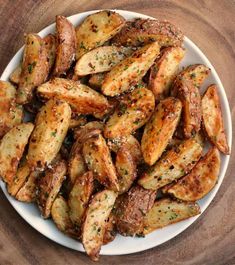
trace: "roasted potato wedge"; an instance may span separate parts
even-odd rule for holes
[[[72,152],[70,154],[68,162],[68,169],[69,179],[72,185],[73,184],[74,184],[77,178],[78,177],[82,175],[86,172],[86,165],[84,159],[82,155],[81,149],[81,145],[76,145],[76,148],[72,148]]]
[[[128,21],[119,33],[112,39],[112,43],[116,45],[133,46],[142,46],[143,44],[147,44],[156,41],[160,44],[159,45],[164,47],[171,46],[181,46],[183,41],[183,35],[181,31],[171,23],[167,21],[161,21],[154,19],[143,19],[139,18],[132,21]]]
[[[83,147],[83,155],[87,165],[89,169],[93,171],[94,175],[95,178],[102,184],[108,188],[115,191],[119,191],[119,187],[118,180],[115,167],[114,167],[111,156],[110,151],[107,145],[105,140],[101,134],[98,134],[91,137],[84,142]]]
[[[92,50],[89,52],[84,54],[77,62],[75,68],[75,72],[78,76],[82,76],[103,72],[110,71],[112,67],[113,67],[119,63],[125,58],[133,52],[133,50],[129,48],[123,47],[107,46],[103,46]]]
[[[115,206],[115,212],[114,210],[115,215],[117,231],[124,236],[134,236],[140,232],[143,228],[143,223],[144,217],[147,213],[152,207],[154,203],[156,196],[156,192],[151,190],[147,190],[138,185],[133,187],[126,193],[125,193],[119,197],[116,205]]]
[[[180,119],[182,107],[180,100],[170,97],[161,101],[157,106],[151,118],[146,125],[144,131],[141,142],[141,146],[142,152],[144,159],[147,164],[152,165],[160,158],[162,154],[165,150],[172,137]]]
[[[215,147],[209,150],[205,156],[203,156],[192,170],[191,172],[182,178],[175,184],[168,189],[167,188],[167,193],[173,195],[177,198],[184,201],[194,201],[198,200],[202,198],[211,191],[211,190],[215,185],[218,179],[219,174],[220,170],[220,155],[218,149]]]
[[[172,96],[176,97],[180,99],[182,103],[182,107],[183,129],[183,133],[185,138],[190,138],[194,136],[200,130],[201,126],[201,98],[198,87],[194,85],[193,84],[192,82],[187,80],[179,79],[174,85],[172,92]]]
[[[49,63],[47,59],[47,50],[43,40],[38,35],[34,34],[28,34],[26,38],[22,66],[22,71],[20,76],[19,85],[17,92],[16,102],[20,104],[25,104],[29,102],[32,98],[34,89],[45,81],[49,73]]]
[[[14,178],[16,174],[19,162],[23,154],[25,147],[27,144],[30,136],[33,130],[34,126],[32,123],[23,123],[18,125],[13,128],[7,133],[4,136],[1,141],[0,146],[0,177],[9,185],[11,185],[14,180]]]
[[[11,74],[9,78],[10,81],[15,84],[18,85],[19,83],[22,70],[22,68],[20,64],[19,66],[17,66],[13,72]]]
[[[69,106],[66,102],[61,101],[52,99],[47,102],[40,110],[37,115],[35,124],[35,128],[30,139],[28,153],[27,157],[28,163],[31,169],[44,169],[56,156],[59,151],[63,141],[65,137],[69,126],[71,114],[71,110]]]
[[[101,88],[102,92],[107,96],[116,96],[130,89],[131,86],[138,84],[151,66],[154,62],[158,55],[160,50],[158,42],[154,42],[144,46],[133,53],[133,54],[122,61],[114,67],[113,67],[111,71],[106,74]]]
[[[42,85],[37,89],[40,96],[46,99],[56,98],[65,101],[70,104],[71,108],[76,112],[83,114],[91,114],[102,113],[106,111],[109,107],[108,100],[104,96],[87,86],[75,81],[61,78],[55,78],[47,82]]]
[[[15,103],[16,91],[15,87],[10,83],[5,81],[0,81],[0,118],[1,116],[0,123],[0,140],[4,134],[8,132],[11,128],[21,123],[22,121],[23,115],[23,111],[22,106],[18,105]]]
[[[72,222],[75,226],[76,227],[80,227],[82,220],[83,216],[88,205],[89,200],[92,194],[94,189],[93,180],[93,174],[90,170],[82,175],[77,177],[74,184],[72,189],[69,194],[68,202],[69,208],[69,215]]]
[[[104,44],[108,40],[112,38],[125,24],[125,19],[117,13],[107,10],[103,10],[103,11],[95,13],[86,17],[86,19],[76,28],[77,48],[76,55],[76,59],[78,59],[84,54],[91,50]]]
[[[51,213],[51,208],[53,203],[56,198],[56,197],[59,192],[63,182],[65,179],[67,168],[66,162],[64,160],[60,160],[55,163],[49,168],[45,171],[45,176],[44,176],[39,179],[38,186],[38,190],[37,203],[43,217],[44,218],[49,218]]]
[[[169,90],[172,84],[177,72],[179,65],[185,54],[185,50],[183,48],[179,47],[168,47],[170,48],[166,48],[162,51],[160,59],[156,61],[156,63],[151,67],[148,86],[153,92],[157,101],[168,96],[169,94]]]
[[[108,218],[109,219],[106,219],[105,231],[103,239],[103,245],[107,244],[114,240],[116,236],[115,221],[114,215],[111,213],[113,212],[111,212]]]
[[[77,127],[84,126],[87,122],[87,120],[85,116],[77,114],[78,113],[72,113],[69,126],[69,129],[72,129]]]
[[[91,121],[93,122],[89,122],[83,126],[74,130],[74,138],[80,142],[82,143],[83,142],[88,138],[94,134],[101,133],[104,129],[104,124],[102,122],[96,121]]]
[[[50,73],[54,65],[56,56],[56,39],[54,35],[52,34],[48,34],[47,36],[43,38],[45,49],[46,47],[47,54],[47,58],[49,66],[49,73]]]
[[[153,166],[149,168],[149,170],[142,175],[138,182],[140,185],[146,189],[156,190],[178,179],[188,173],[194,166],[196,162],[200,159],[202,152],[202,148],[194,139],[189,139],[184,141],[178,146],[166,152],[166,154]]]
[[[105,73],[99,73],[91,75],[91,77],[89,79],[89,85],[93,88],[97,90],[100,90],[102,86],[103,81],[105,76]]]
[[[82,242],[84,247],[87,254],[92,260],[97,261],[99,257],[99,253],[103,242],[107,220],[114,205],[117,195],[114,191],[104,190],[96,194],[95,194],[90,203],[87,210],[85,220],[83,224],[82,233]]]
[[[196,215],[200,214],[200,208],[198,204],[193,202],[182,202],[174,200],[167,198],[163,199],[161,199],[155,202],[153,206],[149,211],[144,218],[144,227],[143,234],[145,235],[155,230],[180,221],[184,220]]]
[[[76,36],[75,29],[73,25],[66,17],[62,16],[56,16],[56,54],[55,65],[53,71],[53,76],[58,76],[58,77],[66,73],[69,69],[72,63],[75,58],[76,46]]]
[[[202,115],[204,128],[209,139],[221,152],[225,154],[229,154],[229,147],[228,145],[224,127],[221,109],[219,97],[216,86],[212,85],[207,88],[207,90],[202,99]]]
[[[129,94],[122,100],[117,108],[114,113],[109,119],[106,124],[104,130],[104,136],[107,138],[119,138],[128,136],[136,130],[144,125],[149,119],[154,109],[155,101],[153,93],[149,90],[145,88],[137,88]]]

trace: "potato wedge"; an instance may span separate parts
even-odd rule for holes
[[[128,21],[119,33],[112,39],[112,43],[116,45],[133,46],[142,46],[143,44],[147,44],[156,41],[160,44],[159,45],[164,47],[171,46],[181,46],[183,41],[183,35],[181,31],[171,23],[167,21],[161,21],[154,19],[143,19],[139,18],[132,21]]]
[[[66,102],[61,101],[52,99],[47,102],[40,110],[37,115],[36,119],[35,128],[30,139],[28,153],[27,157],[28,163],[31,169],[43,169],[53,161],[59,151],[63,141],[65,137],[69,126],[71,114],[71,110],[69,106]]]
[[[55,163],[49,168],[45,171],[45,176],[44,176],[39,179],[38,186],[38,192],[37,203],[42,215],[45,219],[50,217],[52,204],[56,198],[56,197],[59,192],[63,182],[65,179],[67,168],[66,162],[64,160],[60,160]]]
[[[75,226],[76,227],[80,227],[85,211],[88,205],[89,200],[92,194],[94,189],[93,180],[93,174],[90,170],[82,175],[77,177],[74,184],[72,189],[69,194],[68,200],[69,210],[69,215],[72,222]]]
[[[72,113],[69,126],[69,129],[72,129],[77,127],[84,126],[87,122],[87,120],[85,116],[77,114],[78,113]]]
[[[101,11],[88,16],[85,19],[76,29],[77,47],[76,55],[76,59],[79,59],[82,55],[95,48],[103,45],[106,41],[110,39],[123,27],[125,23],[125,19],[117,13],[112,11],[106,10]]]
[[[90,133],[93,133],[94,131],[94,134],[101,133],[104,129],[104,123],[97,121],[91,121],[93,122],[89,122],[83,126],[74,130],[74,138],[81,142],[83,142],[89,135],[88,139],[90,137]]]
[[[54,65],[56,56],[56,39],[54,35],[52,34],[48,34],[47,36],[43,38],[45,49],[46,47],[47,54],[47,58],[49,66],[49,73],[50,73]]]
[[[114,67],[113,67],[111,71],[106,74],[101,88],[102,92],[107,96],[116,96],[130,89],[131,86],[138,84],[151,66],[154,62],[158,55],[160,50],[158,42],[153,42],[153,43],[146,45],[135,52],[133,54],[122,61]]]
[[[23,111],[22,106],[18,105],[15,103],[16,91],[15,87],[10,83],[5,81],[0,81],[0,118],[1,116],[0,123],[0,139],[13,127],[20,124],[22,122],[23,116]]]
[[[114,215],[111,213],[113,212],[111,212],[108,218],[109,219],[106,219],[105,231],[103,239],[103,245],[107,244],[111,242],[115,239],[116,236],[115,221]]]
[[[134,236],[140,232],[143,228],[143,223],[144,217],[147,213],[152,207],[154,203],[156,196],[156,192],[151,190],[147,190],[138,185],[132,187],[128,192],[119,197],[116,205],[115,206],[116,226],[119,233],[124,236]]]
[[[83,76],[87,75],[92,74],[109,71],[116,65],[122,61],[125,58],[130,55],[133,51],[132,49],[124,47],[107,46],[103,46],[92,50],[89,52],[83,55],[77,62],[75,68],[75,73],[79,76]]]
[[[109,106],[108,100],[104,96],[87,86],[75,81],[61,78],[55,78],[46,83],[42,85],[37,89],[40,96],[46,99],[56,98],[65,101],[70,104],[71,108],[76,112],[83,114],[89,114],[104,113]]]
[[[170,97],[161,101],[157,106],[151,118],[146,125],[144,131],[141,142],[141,147],[144,159],[147,164],[152,165],[159,159],[166,148],[171,139],[178,124],[180,119],[182,107],[180,100]]]
[[[189,174],[180,179],[177,183],[170,187],[166,192],[170,194],[181,200],[188,201],[194,201],[198,200],[202,198],[210,192],[217,182],[220,170],[220,155],[218,150],[215,146],[208,151],[206,155],[202,157]]]
[[[18,125],[13,128],[7,133],[4,136],[1,141],[0,146],[0,177],[9,185],[11,185],[14,180],[14,177],[16,174],[19,162],[23,154],[25,147],[27,144],[31,133],[32,133],[34,126],[32,123],[23,123]]]
[[[82,150],[82,145],[76,145],[76,148],[72,148],[72,150],[69,157],[68,164],[68,171],[69,179],[72,185],[74,184],[77,178],[85,173],[87,169],[84,159],[82,155],[81,148]]]
[[[82,242],[84,247],[87,254],[92,260],[97,261],[99,258],[99,253],[103,242],[106,225],[107,220],[114,205],[117,195],[114,191],[104,190],[96,194],[95,194],[90,203],[87,210],[85,220],[83,224],[82,233]]]
[[[15,69],[11,74],[9,78],[10,81],[15,84],[18,85],[19,83],[22,70],[22,66],[20,65],[15,68]]]
[[[110,189],[115,191],[119,191],[118,179],[117,177],[116,170],[113,164],[110,152],[105,140],[101,134],[97,134],[90,138],[85,141],[83,145],[83,155],[89,170],[92,170],[94,174],[94,177],[102,184],[106,187]]]
[[[76,36],[75,29],[73,25],[66,17],[62,16],[56,16],[56,54],[55,65],[53,71],[53,76],[57,76],[58,77],[66,73],[69,69],[72,63],[75,58],[76,46]]]
[[[202,115],[204,128],[209,139],[221,152],[225,154],[229,154],[229,147],[228,145],[224,127],[219,96],[217,92],[217,89],[215,85],[212,85],[207,88],[207,90],[202,99]]]
[[[128,136],[139,128],[143,126],[149,119],[154,109],[155,101],[153,93],[149,90],[145,88],[137,88],[129,94],[122,100],[117,108],[114,113],[109,119],[106,124],[104,130],[104,136],[107,138],[119,138]]]
[[[200,214],[200,208],[198,204],[193,202],[182,202],[174,200],[167,198],[163,199],[161,199],[155,202],[153,206],[150,210],[146,215],[144,219],[144,227],[143,234],[145,235],[155,230],[166,226],[189,218],[196,215]]]
[[[26,38],[22,66],[22,71],[20,76],[19,85],[17,92],[17,96],[16,101],[19,104],[25,104],[29,102],[32,98],[34,89],[45,81],[49,73],[49,63],[47,59],[47,50],[43,40],[39,36],[35,34],[28,34]]]
[[[181,79],[176,82],[175,83],[172,92],[172,96],[179,98],[181,100],[182,104],[183,132],[185,138],[190,138],[194,136],[200,130],[201,126],[201,98],[198,87],[197,87],[190,81]]]
[[[146,189],[156,190],[178,179],[188,173],[194,166],[196,162],[200,159],[202,152],[202,148],[194,139],[190,139],[182,142],[180,145],[173,149],[166,152],[165,156],[160,159],[154,166],[150,167],[148,171],[143,174],[137,183]]]
[[[153,92],[157,101],[168,96],[170,87],[172,84],[177,72],[179,65],[185,54],[185,50],[183,48],[179,47],[168,47],[170,48],[166,48],[162,51],[160,59],[156,61],[156,63],[151,67],[148,86]]]
[[[91,77],[89,79],[89,84],[93,89],[100,90],[102,86],[103,81],[105,76],[105,73],[99,73],[91,75]]]

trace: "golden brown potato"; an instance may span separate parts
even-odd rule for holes
[[[49,71],[49,64],[47,58],[47,50],[43,40],[39,36],[35,34],[28,34],[26,38],[22,66],[22,71],[20,76],[19,85],[17,92],[17,96],[16,101],[20,104],[25,104],[29,102],[32,98],[34,89],[45,81],[48,75]]]
[[[184,141],[178,146],[166,152],[166,154],[153,166],[148,169],[148,171],[143,174],[139,180],[138,183],[146,189],[156,190],[178,179],[188,173],[194,166],[201,156],[202,151],[202,147],[193,139],[189,139]]]
[[[89,85],[93,88],[97,90],[100,90],[102,86],[103,81],[105,76],[105,73],[99,73],[91,75],[91,77],[89,79]]]
[[[149,119],[154,109],[155,103],[154,95],[151,91],[145,88],[137,88],[129,94],[122,100],[117,108],[114,113],[109,119],[106,124],[104,130],[104,136],[107,138],[117,138],[124,137],[128,136],[139,128],[143,126]]]
[[[59,192],[66,175],[67,167],[66,163],[64,160],[60,160],[55,163],[49,168],[45,171],[45,176],[44,176],[39,179],[38,186],[38,190],[37,203],[43,217],[44,218],[49,218],[51,213],[51,208],[54,201],[56,197]]]
[[[83,142],[89,135],[88,139],[90,137],[90,133],[91,135],[94,131],[94,134],[101,133],[104,129],[104,124],[102,122],[96,121],[91,121],[93,122],[89,122],[83,126],[74,130],[74,138],[80,140],[78,141]]]
[[[162,52],[161,56],[151,68],[148,87],[152,90],[155,96],[156,100],[159,100],[168,96],[169,94],[169,90],[176,75],[179,65],[185,54],[185,50],[183,48],[179,47],[168,47],[170,48],[165,48]]]
[[[86,166],[81,150],[82,146],[80,145],[76,145],[76,148],[72,148],[72,150],[69,157],[68,164],[68,173],[71,184],[74,184],[76,179],[80,176],[86,172]]]
[[[212,85],[207,88],[207,90],[202,99],[202,115],[204,128],[209,139],[221,152],[225,154],[229,154],[229,147],[228,145],[224,127],[219,96],[217,92],[217,89],[215,85]]]
[[[104,10],[99,12],[92,14],[86,17],[84,21],[76,28],[77,48],[76,55],[76,59],[79,59],[82,55],[95,48],[101,46],[108,40],[112,38],[124,25],[125,19],[117,13],[112,11]]]
[[[47,102],[40,110],[37,115],[35,123],[35,128],[30,139],[29,147],[27,156],[28,164],[31,169],[44,169],[55,158],[61,147],[63,141],[67,133],[70,121],[71,113],[71,109],[67,103],[59,100],[53,99]]]
[[[162,154],[165,150],[172,137],[177,126],[181,115],[182,104],[181,104],[180,100],[170,97],[161,101],[157,106],[151,118],[146,125],[144,131],[141,142],[141,147],[144,159],[147,164],[152,165],[160,158]]]
[[[21,123],[22,121],[23,115],[23,111],[22,106],[16,104],[15,100],[16,94],[16,90],[14,86],[10,83],[5,81],[0,81],[0,132],[0,139],[13,127]]]
[[[17,66],[13,72],[11,74],[9,78],[10,81],[15,84],[18,85],[20,80],[20,76],[22,71],[22,68],[20,64],[19,66]]]
[[[68,202],[69,208],[69,215],[72,222],[75,226],[75,227],[79,227],[81,225],[83,216],[88,205],[89,200],[92,194],[94,189],[93,180],[93,174],[90,170],[82,175],[78,176],[76,179],[72,189],[69,194]]]
[[[167,21],[161,21],[154,19],[143,19],[139,18],[132,21],[128,21],[119,33],[113,38],[112,43],[117,45],[132,46],[139,46],[150,43],[154,41],[158,41],[159,45],[164,47],[171,46],[181,46],[183,41],[183,35],[181,31],[171,23]]]
[[[55,64],[53,72],[53,76],[58,76],[58,77],[66,73],[75,58],[76,46],[76,36],[75,29],[73,25],[66,17],[62,16],[56,16],[56,55]]]
[[[182,104],[183,132],[185,138],[190,138],[196,134],[200,130],[201,126],[201,98],[198,87],[194,85],[193,84],[192,82],[187,80],[188,79],[181,79],[174,83],[174,86],[171,92],[172,96],[179,98],[181,100]]]
[[[70,104],[72,110],[81,114],[91,114],[102,113],[106,111],[109,107],[108,100],[104,96],[87,86],[75,81],[61,78],[55,78],[47,82],[42,85],[37,89],[40,96],[46,99],[56,98],[65,101]]]
[[[99,254],[102,244],[103,246],[104,233],[105,235],[106,222],[114,205],[117,195],[114,191],[104,190],[94,195],[88,207],[85,220],[83,224],[82,231],[82,242],[84,247],[87,254],[92,260],[97,261],[99,258]]]
[[[4,136],[1,141],[0,146],[0,176],[9,186],[14,180],[14,178],[16,174],[19,162],[23,154],[25,147],[27,144],[31,133],[32,133],[34,126],[32,123],[23,123],[18,125],[13,128],[7,133]]]
[[[216,147],[211,148],[204,157],[203,156],[192,170],[191,172],[182,178],[175,184],[168,189],[167,192],[168,193],[175,196],[177,198],[184,201],[194,201],[198,200],[202,198],[211,191],[211,190],[215,185],[218,179],[219,174],[220,170],[220,156],[219,152]]]
[[[108,218],[109,219],[106,219],[105,231],[103,239],[103,245],[107,244],[111,242],[115,239],[116,235],[115,224],[115,220],[114,216],[111,212]]]
[[[53,67],[55,62],[56,52],[56,39],[54,35],[52,34],[48,34],[47,36],[43,38],[45,49],[46,47],[47,54],[47,58],[49,66],[49,73],[50,73]]]
[[[156,196],[156,192],[151,190],[147,190],[139,186],[133,186],[130,190],[119,197],[116,205],[115,206],[115,211],[116,223],[117,231],[124,236],[134,236],[140,232],[143,228],[143,223],[144,217],[147,213],[152,207],[154,203]]]
[[[79,76],[83,76],[87,75],[92,74],[109,71],[116,65],[133,52],[133,50],[129,48],[123,47],[107,46],[103,46],[92,50],[82,56],[77,62],[75,68],[75,73]]]
[[[106,74],[101,89],[103,93],[107,96],[116,96],[130,89],[131,86],[138,84],[151,66],[154,62],[158,55],[160,50],[158,42],[153,42],[153,43],[146,45],[138,50],[111,69],[111,71]]]
[[[163,199],[161,199],[155,202],[153,206],[147,214],[144,219],[144,225],[143,234],[145,235],[155,230],[166,226],[189,218],[196,215],[200,214],[200,208],[198,204],[196,203],[182,202],[174,200],[167,198]]]
[[[84,142],[83,147],[83,155],[87,165],[89,169],[93,171],[94,175],[95,178],[102,184],[108,188],[115,191],[119,191],[118,179],[117,177],[116,170],[113,164],[109,148],[108,147],[105,140],[100,133],[91,137]]]

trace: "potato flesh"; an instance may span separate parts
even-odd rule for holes
[[[138,84],[151,66],[159,54],[160,49],[158,44],[159,43],[155,42],[144,46],[112,68],[112,70],[106,74],[101,89],[104,95],[109,96],[116,96],[130,89],[131,86]]]
[[[191,170],[194,166],[201,156],[202,151],[202,147],[193,139],[189,139],[184,141],[178,146],[166,152],[166,153],[156,164],[149,168],[147,172],[144,173],[137,183],[146,189],[156,190],[178,179],[183,176]]]
[[[9,78],[11,82],[17,85],[19,84],[21,72],[22,72],[22,66],[20,65],[18,66],[17,66],[13,72],[11,74]]]
[[[56,52],[56,39],[54,35],[52,34],[48,34],[47,36],[43,38],[45,48],[47,52],[47,58],[49,66],[49,73],[50,73],[53,67],[55,62]]]

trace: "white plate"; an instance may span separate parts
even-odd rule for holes
[[[200,215],[158,230],[148,235],[144,238],[137,238],[123,237],[118,235],[114,241],[109,244],[102,247],[101,254],[108,255],[115,255],[128,254],[142,251],[159,245],[171,239],[182,232],[194,222]],[[28,204],[17,201],[8,194],[2,181],[1,183],[1,187],[9,201],[19,214],[33,227],[42,234],[52,240],[66,247],[80,251],[84,251],[82,245],[78,242],[68,237],[59,231],[51,220],[45,220],[41,218],[38,208],[32,204]],[[218,86],[224,119],[226,131],[228,139],[228,143],[231,149],[232,135],[232,128],[230,111],[228,101],[222,84],[214,68],[206,57],[196,45],[186,37],[184,39],[184,46],[187,52],[182,64],[183,67],[190,64],[201,63],[207,65],[211,70],[211,74],[204,84],[203,91],[208,84],[214,83]],[[201,212],[204,212],[216,194],[224,178],[230,157],[228,156],[221,155],[221,168],[218,182],[214,189],[205,197],[199,201]],[[23,48],[21,48],[12,59],[6,68],[1,77],[2,80],[8,80],[10,74],[19,63],[22,57]],[[86,16],[98,11],[96,10],[71,16],[69,19],[74,25],[78,25]],[[139,17],[144,18],[149,18],[149,17],[141,14],[127,11],[115,10],[117,12],[127,19],[131,19]],[[39,35],[43,37],[50,33],[53,33],[55,29],[55,24],[52,24],[41,31]]]

